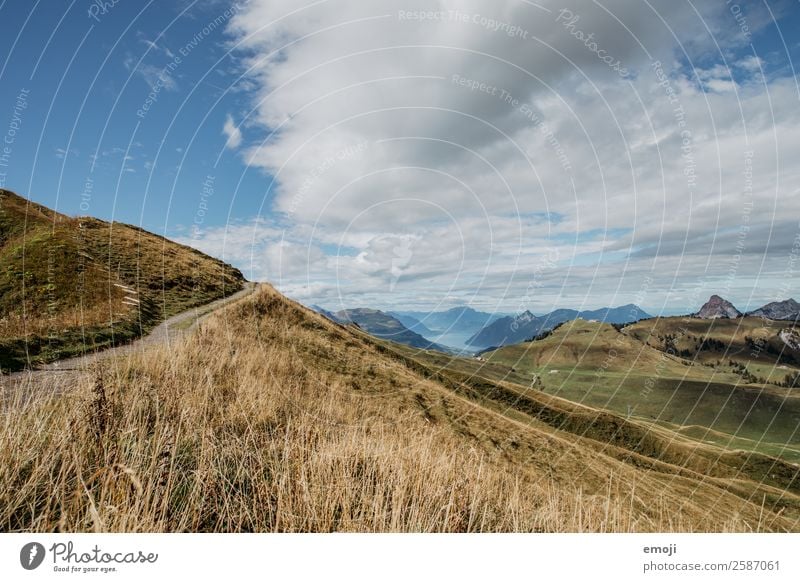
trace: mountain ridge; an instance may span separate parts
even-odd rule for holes
[[[497,320],[480,330],[467,341],[468,345],[483,348],[491,346],[496,347],[523,342],[551,329],[561,323],[576,319],[596,320],[608,323],[628,323],[652,317],[633,303],[614,308],[607,307],[591,310],[579,310],[561,308],[541,316],[536,316],[528,310],[516,316],[508,316]]]
[[[345,324],[354,323],[365,331],[378,338],[396,342],[420,349],[431,349],[447,353],[448,349],[433,342],[419,334],[406,328],[398,319],[380,310],[369,308],[356,308],[341,310],[332,314],[338,322]]]
[[[768,303],[757,309],[746,313],[747,316],[761,317],[768,319],[785,321],[784,320],[796,321],[800,320],[800,304],[792,298],[781,301],[775,301]]]

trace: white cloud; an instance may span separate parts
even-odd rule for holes
[[[761,71],[765,65],[764,60],[757,56],[752,54],[746,56],[738,61],[736,64],[736,66],[750,73],[755,73]]]
[[[696,2],[699,14],[675,2],[633,3],[615,0],[603,4],[474,0],[329,2],[300,6],[289,0],[252,0],[230,23],[251,88],[253,111],[241,122],[264,129],[265,139],[241,149],[244,160],[275,178],[271,209],[286,238],[260,249],[260,273],[282,282],[283,290],[321,301],[349,297],[349,305],[434,302],[446,297],[514,307],[535,284],[535,301],[546,303],[558,297],[589,306],[629,302],[645,278],[657,275],[661,297],[684,302],[688,282],[723,277],[735,248],[729,240],[745,222],[750,226],[744,251],[756,280],[770,280],[781,272],[788,256],[767,244],[776,230],[791,235],[790,217],[800,215],[800,200],[791,189],[800,177],[800,163],[792,153],[800,146],[800,116],[794,79],[772,79],[766,87],[758,74],[764,62],[758,56],[730,59],[746,41],[723,2]],[[230,148],[241,146],[241,133],[229,115],[224,130]],[[533,276],[551,248],[558,249],[558,267]],[[732,292],[751,293],[752,281],[742,276]],[[752,32],[769,22],[754,12],[750,21]],[[629,74],[621,76],[611,63],[619,61]]]
[[[162,87],[167,90],[174,91],[178,88],[177,82],[170,72],[167,68],[161,68],[157,66],[143,63],[139,63],[136,67],[135,71],[153,90],[157,87]]]
[[[242,141],[242,134],[240,128],[235,124],[231,115],[227,115],[223,128],[223,133],[227,138],[226,147],[230,149],[234,149],[238,148]]]

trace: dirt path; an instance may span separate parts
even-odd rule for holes
[[[247,282],[242,290],[228,297],[185,311],[166,320],[156,327],[147,335],[131,343],[78,357],[56,361],[33,370],[25,370],[0,377],[0,400],[15,399],[22,393],[29,396],[38,393],[62,392],[73,386],[81,377],[85,376],[92,365],[98,362],[123,356],[160,344],[168,350],[171,342],[187,333],[215,311],[252,294],[258,287],[258,283]]]

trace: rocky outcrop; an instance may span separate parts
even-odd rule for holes
[[[779,332],[779,337],[783,342],[787,346],[792,349],[800,351],[800,334],[797,330],[791,329],[784,329]]]
[[[742,313],[733,306],[733,304],[717,295],[712,295],[709,299],[694,316],[701,319],[734,319],[742,316]]]
[[[792,298],[784,301],[768,303],[760,308],[750,312],[746,315],[765,318],[773,320],[781,320],[796,321],[800,320],[800,304]]]

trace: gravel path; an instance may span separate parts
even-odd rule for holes
[[[258,283],[247,282],[242,290],[230,296],[183,312],[164,321],[145,336],[128,344],[76,357],[50,363],[33,370],[28,370],[0,376],[0,401],[16,400],[21,396],[46,393],[63,393],[88,374],[90,367],[97,362],[126,355],[160,344],[168,350],[171,342],[192,330],[203,320],[217,310],[252,294],[258,287]]]

